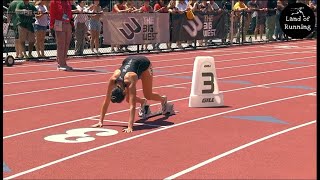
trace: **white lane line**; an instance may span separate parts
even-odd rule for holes
[[[48,78],[35,79],[29,80],[18,81],[12,82],[8,82],[2,84],[6,85],[22,83],[33,82],[39,81],[52,80],[60,79],[71,78],[86,76],[94,76],[107,74],[111,74],[114,72],[96,72],[94,73],[82,75],[64,76]],[[242,60],[253,59],[263,57],[269,57],[281,55],[292,54],[296,54],[291,52],[289,53],[273,54],[269,55],[259,56],[246,57],[235,59],[230,59],[218,61],[216,61],[216,63],[223,62],[233,61],[238,60]],[[193,60],[195,58],[191,58],[187,57],[189,58],[182,58],[175,60],[178,61],[185,59],[189,59]],[[159,69],[162,67],[156,67],[153,69]],[[172,61],[171,59],[169,60],[163,60],[166,61]],[[305,53],[303,52],[298,52],[301,53]],[[170,67],[169,65],[167,68]],[[225,56],[224,54],[223,56]],[[116,66],[115,64],[114,66]]]
[[[162,131],[170,129],[187,124],[214,117],[225,114],[251,108],[260,106],[273,103],[292,99],[306,96],[311,93],[306,93],[308,94],[302,94],[294,96],[290,96],[285,98],[277,99],[273,100],[242,107],[231,110],[218,113],[194,119],[187,120],[187,121],[162,128],[154,130],[144,133],[127,138],[100,146],[83,151],[60,159],[32,168],[25,171],[20,172],[5,178],[3,179],[12,179],[32,172],[45,168],[64,161],[77,157],[108,147],[122,143],[135,139],[142,137]]]
[[[311,93],[308,95],[312,96],[316,96],[316,92],[315,93]]]
[[[187,89],[187,87],[175,86],[169,86],[169,88],[183,89]]]
[[[41,90],[38,90],[26,92],[17,93],[5,95],[2,97],[7,97],[21,95],[34,93],[41,92],[56,90],[63,89],[86,86],[102,84],[106,83],[106,80],[105,82],[101,82],[91,83],[76,85],[70,86],[66,86],[54,88],[45,89]],[[215,68],[218,69],[227,69],[231,68],[247,66],[251,66],[265,64],[281,62],[287,61],[291,61],[300,59],[304,59],[316,57],[317,56],[310,56],[312,57],[302,58],[297,58],[288,60],[272,61],[260,63],[255,63],[243,65],[235,66],[226,67],[220,68]],[[156,69],[160,69],[165,67],[156,67],[158,68],[153,68]],[[186,64],[184,64],[182,65],[176,65],[179,66],[185,66]],[[167,67],[173,67],[171,66],[164,66]],[[187,64],[187,65],[194,65],[192,64]],[[230,60],[234,60],[236,59],[232,59]],[[157,74],[156,76],[153,77],[157,77]],[[228,59],[227,61],[229,61]]]
[[[219,61],[215,61],[216,63],[220,62],[224,62],[232,60],[252,59],[254,59],[262,57],[270,57],[282,55],[292,54],[293,52],[286,53],[282,53],[256,56],[241,58],[232,59]],[[53,70],[37,71],[25,72],[21,73],[3,74],[5,76],[24,75],[27,74],[34,74],[51,72],[58,71],[55,69]],[[171,59],[159,60],[152,61],[153,64],[171,61],[179,61],[194,60],[194,57],[189,57],[185,58],[175,58]],[[119,64],[115,64],[98,66],[83,67],[77,68],[79,69],[94,70],[94,68],[100,68],[113,67],[117,67],[122,64],[120,62]],[[306,51],[302,51],[298,52],[294,52],[296,54],[303,54],[308,53],[312,53],[314,52]],[[233,55],[242,54],[244,53],[230,53],[227,55]],[[225,55],[225,54],[223,55],[215,55],[214,57],[226,56]],[[163,66],[165,67],[160,67],[163,68],[169,68],[173,66]],[[275,51],[273,50],[266,50],[262,52],[264,52]],[[252,51],[249,53],[260,52],[262,51]]]
[[[35,132],[60,126],[73,123],[78,122],[92,118],[95,118],[100,116],[101,115],[96,115],[94,116],[88,117],[80,119],[78,119],[66,122],[60,123],[31,130],[18,133],[10,135],[3,137],[3,139],[6,139],[18,136]],[[269,85],[280,84],[289,82],[293,82],[303,80],[312,79],[317,77],[315,76],[311,76],[313,77],[308,77],[297,79],[293,79],[284,81],[272,82],[274,83],[260,84],[263,85]],[[253,85],[255,86],[251,86],[240,88],[223,91],[220,92],[225,93],[236,91],[237,91],[254,88],[255,88],[261,85]],[[113,114],[116,114],[129,111],[128,109],[123,109],[125,110],[121,110],[108,113],[107,112],[106,116]],[[185,98],[176,99],[168,101],[169,102],[175,102],[189,99],[189,97],[183,97]],[[149,105],[152,106],[159,105],[159,103]],[[169,86],[173,86],[171,85],[166,85]],[[138,108],[139,107],[135,108],[138,109]],[[165,85],[164,87],[166,87]]]
[[[154,127],[162,127],[162,128],[167,126],[156,125],[154,124],[140,123],[134,123],[134,125],[140,125]],[[128,122],[121,121],[111,120],[104,120],[104,122],[110,122],[124,124],[128,124]],[[94,121],[99,120],[101,119],[96,118],[90,118],[92,120],[96,120]]]
[[[62,104],[74,102],[91,99],[97,98],[105,96],[106,95],[99,95],[97,96],[93,96],[82,98],[75,99],[71,100],[57,102],[44,104],[40,105],[32,106],[21,108],[9,110],[3,114],[10,113],[25,110],[33,109],[38,108],[45,107],[49,106]],[[295,69],[297,69],[309,67],[315,66],[317,65],[308,65],[306,66],[302,66],[291,68],[281,69],[269,71],[258,72],[246,74],[236,75],[227,77],[219,78],[217,80],[226,79],[237,77],[248,76],[252,75],[263,74],[271,72],[285,71]],[[176,75],[188,73],[190,73],[193,71],[189,71],[187,72],[179,73],[167,74],[159,75],[156,77],[167,76]]]
[[[207,160],[188,168],[170,176],[166,178],[163,179],[168,180],[174,179],[190,172],[199,168],[215,161],[219,159],[246,148],[261,142],[266,140],[277,136],[294,130],[310,125],[316,123],[316,120],[314,120],[309,122],[292,127],[275,133],[269,135],[255,140],[240,146],[213,157]]]
[[[118,56],[114,56],[109,58],[108,56],[104,56],[101,60],[92,60],[96,57],[91,57],[83,59],[84,58],[79,58],[82,60],[77,60],[77,62],[69,62],[70,64],[87,63],[97,62],[104,61],[113,61],[120,60],[124,59],[122,57],[124,56],[120,56],[118,59]],[[49,62],[51,63],[45,63],[39,64],[33,65],[35,64],[22,66],[6,67],[2,67],[5,68],[11,68],[9,69],[16,68],[21,68],[34,67],[38,67],[55,64],[54,62]],[[271,44],[264,44],[260,45],[246,46],[246,49],[253,49],[261,47],[263,47],[264,50],[262,51],[256,51],[258,52],[265,52],[266,47],[267,48],[272,48],[273,45]],[[237,48],[243,48],[240,46],[234,46],[230,49],[224,48],[223,52],[232,52],[236,51]],[[160,57],[164,56],[167,57],[168,55],[167,53],[163,53],[161,54],[150,54],[145,56],[150,57]],[[168,56],[173,56],[183,54],[184,54],[187,52],[170,52],[170,55]],[[205,50],[200,50],[192,51],[188,51],[187,53],[189,54],[197,54]],[[286,42],[286,44],[296,44],[297,42],[298,41],[294,41],[290,42]],[[209,50],[216,49],[217,51],[221,51],[221,48],[210,48],[206,50]],[[245,52],[237,53],[238,54],[245,54],[253,52],[255,52],[255,51],[247,51],[249,52]],[[303,41],[298,43],[300,44],[299,45],[306,43],[308,44],[310,42]],[[92,59],[89,61],[86,59],[88,59]],[[273,53],[275,50],[276,49],[273,49]],[[283,49],[279,49],[279,51],[281,50]]]

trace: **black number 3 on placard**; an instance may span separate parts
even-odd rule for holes
[[[212,87],[209,89],[202,90],[202,93],[213,93],[214,91],[214,77],[213,73],[209,72],[205,72],[207,73],[202,73],[202,77],[210,77],[210,81],[204,81],[204,85],[209,85]]]

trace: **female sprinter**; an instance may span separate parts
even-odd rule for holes
[[[146,101],[146,99],[156,101],[160,101],[162,105],[162,114],[167,114],[165,113],[171,112],[172,106],[167,106],[167,100],[166,96],[161,96],[153,92],[152,91],[152,85],[153,75],[152,66],[150,60],[144,56],[129,56],[124,59],[120,68],[114,71],[114,74],[110,77],[106,95],[101,111],[100,118],[100,122],[91,127],[102,127],[104,118],[108,108],[110,101],[114,103],[121,103],[125,97],[130,106],[130,112],[128,124],[128,128],[124,129],[123,128],[123,132],[129,133],[133,131],[133,124],[135,116],[136,103],[140,103],[141,107],[139,111],[139,117],[150,112],[145,112]],[[136,84],[140,78],[142,82],[143,92],[145,99],[140,98],[136,96]]]

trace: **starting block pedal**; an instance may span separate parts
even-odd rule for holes
[[[149,105],[145,106],[145,112],[148,112],[145,114],[139,114],[139,117],[142,117],[140,118],[144,120],[157,116],[162,115],[166,116],[170,116],[175,114],[174,108],[174,104],[168,103],[167,102],[166,109],[167,107],[166,112],[166,114],[162,114],[162,110],[159,110],[155,112],[151,112],[150,109]]]

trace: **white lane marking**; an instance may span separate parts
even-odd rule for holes
[[[60,123],[31,130],[18,133],[10,135],[3,137],[3,139],[6,139],[18,136],[35,132],[60,126],[77,122],[83,121],[89,119],[95,118],[101,116],[99,115],[94,115],[96,116],[92,116],[74,120],[66,122]],[[284,81],[280,81],[271,83],[263,84],[262,85],[271,85],[284,83],[297,81],[309,79],[316,78],[316,76],[311,76],[313,77],[308,77],[297,79],[293,79]],[[220,92],[224,93],[236,91],[254,88],[261,85],[254,85],[255,86],[251,86],[240,88],[223,91]],[[106,116],[113,114],[116,114],[129,111],[128,109],[123,109],[125,110],[121,110],[108,113],[107,112]],[[188,97],[181,98],[168,101],[169,102],[174,102],[189,99],[189,95]],[[160,105],[157,103],[155,104],[151,104],[150,106]],[[166,85],[168,86],[164,86],[164,87],[171,86],[173,85]],[[191,83],[190,81],[189,83]],[[136,109],[138,109],[137,107]]]
[[[240,146],[213,157],[207,160],[188,168],[170,176],[166,178],[163,179],[168,180],[174,179],[178,177],[188,173],[199,168],[215,161],[219,159],[224,157],[241,150],[248,147],[266,140],[277,136],[294,130],[310,125],[316,123],[316,120],[314,120],[309,122],[292,127],[275,133],[269,135],[255,140]]]
[[[260,85],[256,87],[265,88],[270,88],[270,87],[262,85]]]
[[[171,88],[182,89],[187,89],[187,87],[175,86],[170,86],[167,88]]]
[[[135,121],[134,125],[140,125],[154,127],[167,127],[165,126],[157,125],[153,124],[141,123],[136,123]],[[121,121],[111,120],[104,120],[104,122],[110,122],[124,124],[128,124],[128,122]],[[101,119],[96,118],[90,118],[92,120],[96,120],[94,121],[99,120]]]
[[[12,82],[8,82],[2,84],[6,85],[21,83],[34,82],[39,81],[52,80],[61,79],[72,78],[86,76],[95,76],[100,75],[111,74],[114,72],[96,72],[94,73],[82,75],[64,76],[48,78],[35,79],[29,80],[18,81]],[[288,53],[276,54],[260,56],[245,57],[236,59],[237,60],[245,60],[253,58],[253,59],[263,57],[267,57],[276,56],[280,55],[293,54],[292,52]],[[231,61],[235,61],[235,59],[229,59],[227,60],[218,61],[215,63]],[[195,58],[181,58],[175,61],[178,61],[184,59],[188,59],[192,60]],[[153,69],[159,69],[162,67],[157,67]],[[166,61],[171,61],[171,59],[169,60],[163,60]],[[298,53],[302,53],[304,52],[300,52]]]
[[[33,109],[38,108],[45,107],[49,106],[62,104],[79,101],[91,99],[97,98],[105,96],[106,95],[100,95],[96,96],[92,96],[83,98],[81,98],[70,100],[57,102],[44,104],[40,105],[26,107],[17,109],[8,110],[3,114],[10,113],[25,110]],[[227,77],[219,78],[217,80],[226,79],[237,77],[248,76],[252,75],[263,74],[267,73],[272,72],[284,71],[289,70],[303,68],[314,66],[317,66],[315,65],[309,65],[305,66],[301,66],[292,68],[280,69],[276,70],[259,72],[247,74],[236,75]],[[188,73],[190,73],[193,71],[189,71],[187,72],[179,73],[167,74],[159,75],[156,77],[167,76],[176,75]]]
[[[26,92],[17,93],[5,95],[2,97],[7,97],[21,95],[34,93],[41,92],[56,90],[60,89],[64,89],[76,87],[88,86],[92,85],[103,84],[107,82],[97,82],[98,83],[79,84],[81,85],[66,86],[54,88],[45,89],[41,90],[38,90]],[[245,66],[250,66],[263,64],[267,64],[275,62],[291,61],[300,59],[304,59],[316,57],[317,56],[310,56],[312,57],[302,58],[297,58],[288,60],[272,61],[261,63],[255,63],[243,65],[235,66],[226,67],[220,68],[215,68],[218,69],[226,69]],[[159,67],[157,68],[153,68],[156,69],[165,68],[163,67]],[[185,64],[183,65],[176,65],[179,66],[185,66],[186,64]],[[164,66],[167,67],[173,67],[171,66]],[[194,64],[188,64],[187,65],[192,65]],[[230,60],[234,60],[236,59],[232,59]],[[153,76],[156,77],[158,76]],[[229,61],[228,59],[227,61]]]
[[[109,56],[105,56],[100,60],[92,60],[96,57],[91,57],[89,56],[90,61],[86,60],[89,59],[85,57],[85,59],[81,58],[76,62],[69,62],[70,64],[87,63],[97,62],[104,61],[109,60],[107,61],[111,61],[122,60],[123,59],[121,55],[118,59],[118,56],[114,56],[110,58],[107,57]],[[39,65],[39,64],[33,65],[35,64],[22,66],[6,67],[2,67],[6,69],[8,68],[12,69],[13,68],[20,68],[35,67],[39,67],[49,65],[53,65],[54,63],[50,62],[52,63],[43,63]],[[265,49],[268,48],[273,48],[271,47],[275,44],[265,44],[261,45],[255,45],[246,47],[246,49],[253,49],[261,47],[263,47],[263,52],[265,52]],[[236,51],[237,48],[244,48],[240,46],[233,46],[233,47],[229,49],[226,48],[222,51],[225,52],[232,52]],[[155,54],[145,55],[148,57],[157,57],[168,56],[167,52],[163,54]],[[170,52],[170,56],[173,56],[181,54],[185,54],[186,52]],[[187,53],[190,54],[197,54],[204,50],[199,50],[195,51],[188,51]],[[238,54],[245,54],[255,52],[262,52],[261,50],[259,51],[252,51],[237,53]],[[290,42],[286,42],[286,44],[296,44],[297,42],[298,41],[294,41]],[[305,41],[301,42],[299,42],[299,45],[303,45],[304,43],[309,44],[309,42]],[[217,49],[219,52],[220,50],[219,48],[219,50]],[[274,48],[273,51],[275,51]]]
[[[241,58],[230,59],[228,60],[215,61],[216,63],[229,61],[232,60],[233,60],[254,59],[262,57],[271,57],[275,56],[284,55],[295,53],[299,54],[312,53],[314,52],[306,51],[299,51],[301,52],[296,52],[282,53],[256,56]],[[52,72],[57,71],[56,68],[55,70],[37,71],[26,72],[20,73],[2,74],[5,76],[23,75],[28,74],[34,74]],[[194,60],[194,58],[192,57],[189,57],[185,58],[177,58],[161,60],[157,60],[152,62],[153,63],[159,63],[171,61],[179,61]],[[117,67],[122,64],[121,63],[117,64],[105,65],[99,66],[81,67],[78,69],[93,70],[95,69],[93,68],[100,68],[113,67]],[[224,56],[226,55],[216,55],[213,57],[217,57]],[[163,68],[169,68],[173,66],[163,66],[165,67],[160,67]],[[262,52],[275,51],[273,50],[266,50]],[[227,55],[229,55],[238,54],[240,53],[231,53]],[[249,53],[259,52],[261,51],[252,51]],[[179,65],[182,66],[184,65]]]
[[[287,100],[306,96],[307,95],[311,93],[306,93],[308,94],[302,94],[294,96],[291,96],[284,98],[268,101],[239,108],[210,115],[201,117],[194,119],[188,120],[181,123],[175,124],[151,131],[137,135],[117,141],[93,148],[62,158],[30,169],[17,173],[3,179],[11,179],[30,173],[50,166],[70,159],[95,151],[108,147],[122,143],[135,139],[146,136],[151,134],[169,129],[175,128],[176,127],[206,119],[217,116],[225,114],[255,107],[263,105]]]

